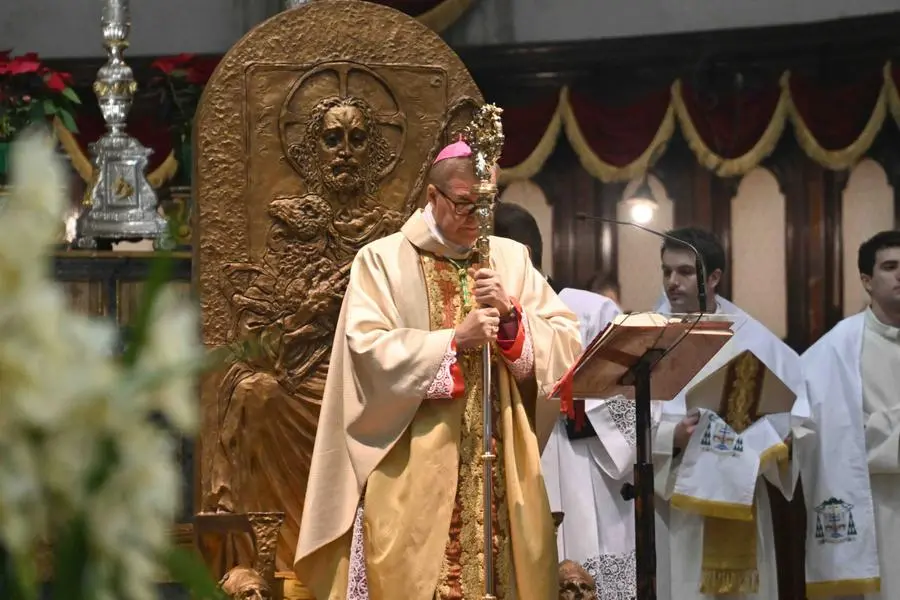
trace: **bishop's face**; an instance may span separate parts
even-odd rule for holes
[[[881,307],[884,312],[895,314],[900,310],[900,248],[885,248],[877,251],[875,263],[872,276],[861,275],[862,283],[871,297],[873,305]]]
[[[365,119],[361,110],[354,106],[338,106],[330,109],[323,116],[322,132],[318,145],[318,163],[323,175],[323,182],[327,188],[340,192],[355,191],[362,187],[362,168],[368,160],[368,136]]]
[[[478,236],[478,219],[475,214],[475,208],[478,197],[474,190],[478,182],[470,162],[465,162],[465,166],[448,176],[446,180],[438,185],[429,184],[427,190],[427,198],[432,207],[433,215],[438,228],[447,241],[459,246],[468,248],[473,246]],[[496,184],[497,170],[492,171],[492,182]]]

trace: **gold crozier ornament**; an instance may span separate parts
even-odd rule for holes
[[[472,121],[462,135],[473,151],[475,174],[478,180],[475,189],[477,196],[475,213],[478,221],[479,234],[475,244],[481,267],[490,268],[490,247],[489,236],[493,234],[494,214],[494,202],[497,192],[497,187],[493,177],[494,168],[500,156],[504,139],[501,118],[502,109],[492,104],[485,104],[477,111]],[[492,415],[491,346],[487,344],[483,347],[483,449],[484,481],[483,485],[484,569],[484,600],[495,600],[492,519],[493,493],[493,468],[496,457],[492,447],[493,431]]]

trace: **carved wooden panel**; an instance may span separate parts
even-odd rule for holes
[[[281,14],[256,27],[226,54],[205,90],[195,124],[195,197],[199,207],[195,247],[204,343],[211,348],[251,338],[258,350],[224,371],[206,377],[202,385],[201,461],[203,510],[234,512],[283,511],[286,516],[277,551],[278,570],[291,570],[334,330],[353,257],[363,245],[398,230],[420,199],[429,165],[442,145],[457,135],[482,97],[461,61],[437,36],[412,18],[382,6],[350,0],[311,3]],[[248,561],[239,548],[234,562]]]

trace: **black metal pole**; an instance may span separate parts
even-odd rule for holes
[[[635,394],[636,426],[636,462],[634,467],[635,533],[635,544],[637,587],[637,600],[656,600],[656,560],[655,537],[654,480],[652,458],[651,395],[651,368],[658,356],[657,352],[651,351],[643,356],[633,368]]]

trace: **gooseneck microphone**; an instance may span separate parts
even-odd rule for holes
[[[707,297],[706,282],[707,276],[705,263],[702,256],[695,246],[685,241],[670,235],[641,225],[630,221],[625,221],[590,215],[584,212],[580,212],[575,215],[577,220],[586,221],[593,221],[633,227],[651,234],[663,239],[683,246],[690,250],[695,256],[695,264],[698,276],[697,280],[698,296],[701,314],[705,313],[707,309]]]

